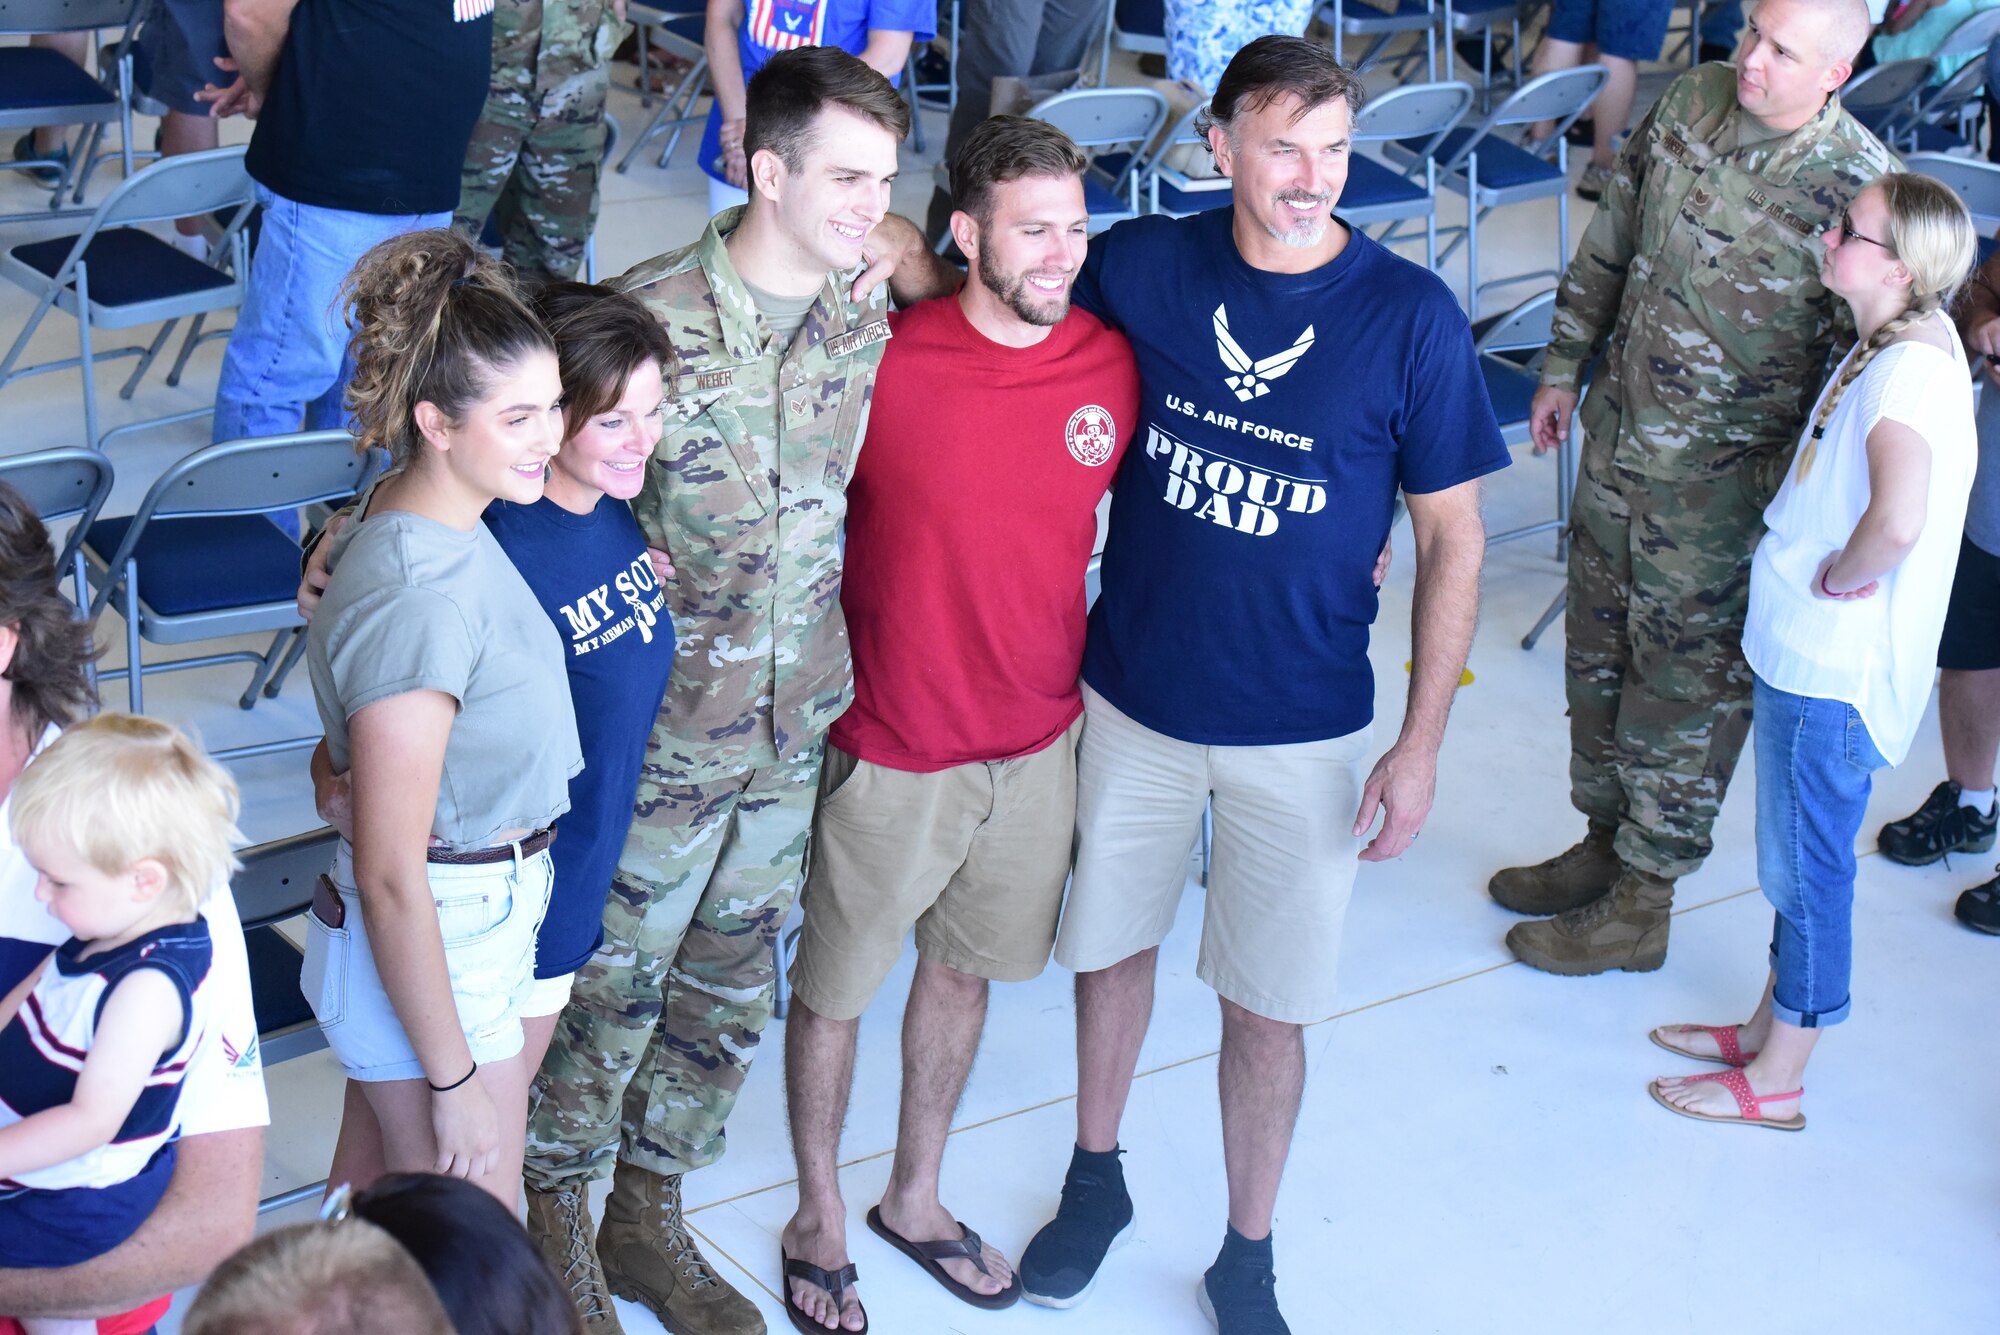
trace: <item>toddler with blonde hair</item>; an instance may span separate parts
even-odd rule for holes
[[[62,1267],[108,1252],[127,1239],[156,1207],[172,1175],[181,1081],[205,1028],[200,989],[212,960],[212,941],[200,908],[236,868],[238,789],[226,773],[181,733],[163,723],[133,715],[103,714],[68,729],[25,770],[12,791],[9,813],[15,841],[39,875],[35,896],[72,935],[0,1001],[0,1256],[9,1267]],[[94,1322],[29,1318],[28,1335],[59,1335],[94,1329]]]

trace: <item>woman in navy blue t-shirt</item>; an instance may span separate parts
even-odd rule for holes
[[[564,399],[565,439],[551,462],[542,500],[528,506],[496,501],[484,521],[553,621],[566,646],[565,664],[586,768],[570,781],[570,809],[556,824],[552,899],[537,939],[534,992],[523,1012],[527,1058],[537,1066],[569,994],[572,977],[600,943],[603,910],[629,823],[644,749],[670,674],[675,642],[664,595],[627,502],[639,492],[647,461],[663,430],[663,377],[675,358],[665,331],[636,299],[600,286],[560,282],[545,288],[532,304],[557,344]]]

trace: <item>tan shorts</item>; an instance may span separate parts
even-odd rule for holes
[[[1101,970],[1162,942],[1172,927],[1187,878],[1187,863],[1212,794],[1213,834],[1198,975],[1223,997],[1263,1017],[1293,1023],[1313,1023],[1334,1013],[1337,957],[1361,842],[1351,835],[1370,752],[1370,728],[1327,741],[1267,746],[1203,746],[1180,741],[1137,724],[1086,685],[1086,725],[1078,750],[1077,852],[1074,876],[1053,957],[1077,972]]]
[[[799,947],[788,977],[795,994],[810,1010],[834,1020],[861,1015],[898,958],[913,925],[920,957],[995,982],[1035,978],[1047,963],[1060,911],[1074,833],[1076,744],[1083,720],[1035,754],[1004,761],[967,764],[932,773],[913,773],[862,761],[828,744],[815,814]]]

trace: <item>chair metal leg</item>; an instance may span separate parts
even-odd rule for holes
[[[144,351],[129,377],[119,391],[119,399],[130,400],[144,374],[151,366],[179,322],[178,316],[164,322],[152,341]]]
[[[926,151],[924,132],[922,127],[920,98],[917,92],[918,78],[915,62],[916,47],[913,43],[906,57],[903,92],[909,105],[911,125],[911,144],[915,151],[920,154]]]
[[[80,260],[75,267],[75,283],[81,364],[80,365],[86,421],[86,444],[91,449],[100,449],[99,424],[95,395],[94,354],[91,325],[87,264]]]
[[[165,380],[165,384],[170,387],[178,387],[187,362],[195,349],[202,340],[202,334],[207,312],[194,315],[182,346],[170,371]]]
[[[136,562],[128,560],[124,572],[124,590],[123,611],[126,621],[126,635],[128,659],[127,678],[130,713],[143,714],[143,701],[139,599],[136,590]]]
[[[1480,211],[1477,205],[1478,192],[1477,155],[1476,151],[1468,156],[1466,167],[1467,177],[1467,263],[1468,319],[1476,321],[1479,317],[1478,254],[1478,226]]]
[[[294,633],[293,641],[278,669],[264,687],[265,698],[276,698],[281,692],[290,673],[303,658],[307,647],[307,636],[304,628],[297,628]]]
[[[239,708],[246,711],[253,708],[258,696],[275,670],[281,658],[289,648],[291,637],[299,631],[295,626],[277,631],[266,652],[260,660],[251,681],[239,699]]]
[[[788,977],[790,964],[797,956],[803,925],[794,925],[789,930],[782,933],[775,945],[776,957],[775,991],[772,1012],[774,1017],[783,1020],[790,1010],[791,992]]]
[[[1539,639],[1564,610],[1566,605],[1566,589],[1558,592],[1529,632],[1520,643],[1523,651],[1529,651],[1534,649]]]

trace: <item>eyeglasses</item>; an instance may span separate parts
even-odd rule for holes
[[[1844,207],[1839,215],[1838,226],[1844,239],[1854,239],[1874,244],[1890,254],[1894,254],[1893,248],[1886,242],[1862,234],[1854,229],[1848,209]]]

